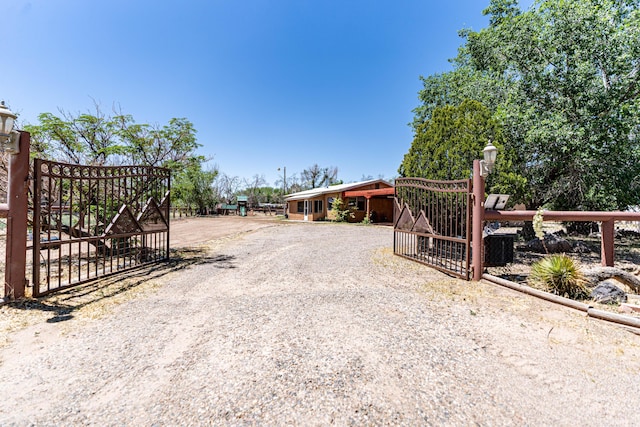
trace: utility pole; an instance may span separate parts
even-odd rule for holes
[[[284,197],[287,191],[286,176],[286,166],[284,166],[283,169],[284,178],[283,179],[283,200],[284,208],[283,212],[286,217],[287,206],[287,204],[284,200]],[[280,168],[278,168],[278,171],[280,171]]]
[[[283,183],[283,197],[285,193],[286,195],[287,190],[286,177],[286,166],[282,168],[283,169],[284,176]],[[279,170],[280,172],[281,168],[278,168],[278,172]]]

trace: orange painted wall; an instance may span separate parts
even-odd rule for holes
[[[335,216],[332,210],[329,210],[329,206],[328,199],[340,197],[346,201],[343,193],[334,193],[332,194],[324,194],[318,197],[309,200],[309,208],[308,221],[315,221],[325,219],[330,220],[334,220]],[[388,222],[392,221],[393,213],[393,199],[389,199],[385,197],[370,198],[370,211],[375,210],[377,214],[377,221],[381,222],[385,217]],[[304,220],[304,212],[298,212],[298,201],[304,200],[294,200],[288,202],[288,209],[289,219],[296,220]],[[387,188],[393,186],[383,183],[373,183],[368,185],[364,185],[353,189],[358,191],[365,190],[372,190],[378,188]],[[349,222],[362,222],[366,214],[366,203],[364,211],[354,211],[354,217],[349,219]],[[317,213],[313,212],[313,202],[317,200],[323,200],[323,211]]]

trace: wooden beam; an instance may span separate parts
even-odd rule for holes
[[[640,221],[640,212],[634,212],[612,211],[608,212],[600,211],[543,211],[543,217],[545,221],[589,221],[600,222],[612,220],[617,221]],[[528,210],[498,211],[492,210],[486,210],[484,216],[486,220],[497,221],[506,221],[510,220],[521,221],[531,221],[536,213],[536,211]]]

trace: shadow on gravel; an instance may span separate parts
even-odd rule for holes
[[[235,256],[227,255],[206,256],[201,249],[189,249],[181,249],[179,252],[179,256],[184,260],[188,259],[190,262],[184,262],[182,268],[186,268],[192,265],[208,264],[212,264],[217,268],[224,268],[228,269],[237,268],[233,262],[235,260]]]
[[[93,310],[96,316],[105,311],[105,305],[114,304],[135,298],[145,290],[158,286],[154,280],[172,272],[184,270],[194,266],[207,264],[220,268],[229,269],[236,268],[234,256],[226,255],[208,255],[205,250],[197,248],[171,250],[170,258],[166,261],[106,277],[39,298],[26,298],[6,303],[4,307],[27,311],[50,312],[53,316],[45,321],[49,323],[56,323],[74,319],[74,313],[83,308],[91,316]]]

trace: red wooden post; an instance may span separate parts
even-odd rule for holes
[[[29,132],[20,132],[19,153],[9,155],[9,182],[7,194],[7,202],[8,206],[7,223],[5,278],[4,289],[6,298],[14,299],[24,297],[25,293],[26,277],[25,273],[26,267],[27,214],[28,210],[28,184],[29,168],[30,136]],[[34,236],[39,235],[34,231]]]
[[[601,223],[601,264],[604,266],[614,267],[614,226],[615,222],[612,218],[611,220],[603,221]]]
[[[473,273],[472,280],[477,281],[481,280],[483,271],[483,239],[484,209],[484,202],[485,184],[484,179],[481,175],[481,165],[480,160],[474,160],[473,165],[473,199],[472,222],[472,267]]]

